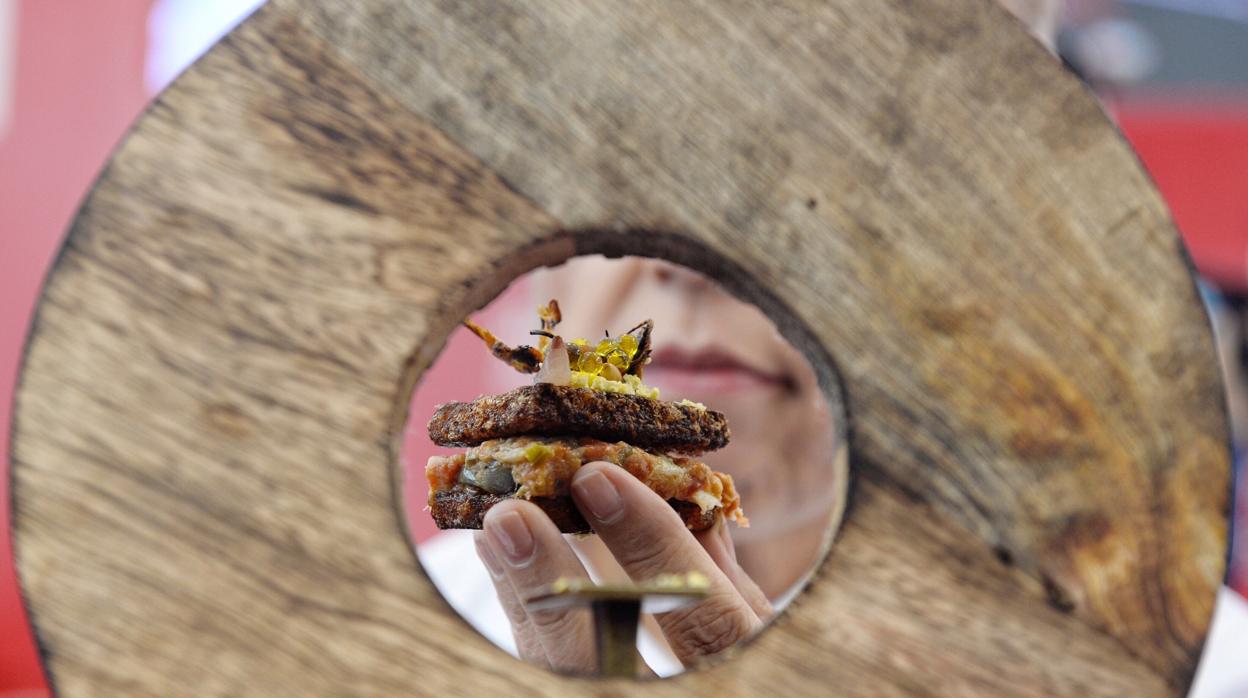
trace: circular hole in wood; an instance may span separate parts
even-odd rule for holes
[[[666,260],[628,256],[612,259],[592,254],[523,275],[470,318],[509,345],[536,344],[537,308],[551,298],[559,299],[563,319],[554,332],[568,340],[584,338],[590,347],[605,336],[617,337],[646,318],[654,320],[653,357],[640,378],[666,401],[690,400],[725,414],[732,433],[728,446],[690,457],[732,477],[750,526],[723,523],[698,537],[711,549],[719,526],[727,530],[731,544],[721,549],[737,559],[721,561],[741,590],[741,598],[765,627],[802,590],[828,552],[844,507],[848,482],[846,417],[843,398],[832,362],[791,315],[767,300],[751,278],[741,276],[732,292],[702,273]],[[446,489],[426,478],[426,462],[451,464],[457,488],[481,496],[481,486],[510,491],[534,481],[500,460],[531,462],[532,443],[567,445],[575,462],[584,457],[584,441],[548,436],[522,443],[501,438],[475,447],[438,447],[426,427],[438,404],[500,394],[534,381],[492,355],[484,342],[462,326],[452,332],[441,354],[421,377],[413,395],[402,450],[403,499],[409,532],[422,566],[450,604],[467,622],[504,650],[573,673],[594,673],[593,617],[587,607],[570,612],[581,620],[557,620],[558,643],[533,623],[514,628],[504,607],[533,592],[535,580],[568,576],[543,554],[513,577],[505,559],[496,562],[503,578],[492,580],[474,542],[476,530],[438,530],[429,507],[431,489]],[[713,657],[702,655],[691,661],[691,647],[717,632],[711,627],[702,632],[676,631],[644,615],[637,641],[642,659],[638,675],[670,676]],[[576,556],[567,558],[599,582],[628,582],[629,576],[599,535],[564,535],[562,541]],[[661,573],[678,574],[698,570],[696,559],[663,567]],[[659,237],[673,246],[661,250],[667,258],[679,257],[684,244]],[[654,461],[678,455],[650,447],[643,458]],[[591,251],[605,239],[590,233],[579,240]],[[469,506],[461,510],[464,524],[481,514]],[[617,458],[617,440],[607,447],[607,459]],[[540,612],[539,626],[551,622],[551,612]],[[648,546],[630,534],[634,551]],[[738,298],[761,298],[766,309]],[[468,475],[461,468],[462,456],[467,455]],[[516,475],[503,484],[501,471]]]

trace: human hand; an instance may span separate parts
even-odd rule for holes
[[[685,664],[724,650],[760,629],[773,612],[765,596],[737,563],[733,546],[722,517],[713,527],[696,534],[689,531],[669,504],[630,474],[613,464],[599,462],[582,466],[573,478],[571,493],[579,510],[631,578],[642,581],[665,573],[701,572],[710,581],[709,595],[697,604],[655,616],[676,656]],[[589,578],[586,571],[553,522],[535,504],[513,498],[493,506],[485,516],[482,530],[475,538],[477,552],[490,573],[499,598],[509,618],[521,658],[562,671],[589,674],[597,670],[592,622],[589,614],[577,609],[528,612],[522,602],[559,578]]]

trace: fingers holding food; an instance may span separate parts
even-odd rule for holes
[[[771,607],[737,564],[723,519],[748,526],[731,476],[711,469],[700,455],[727,445],[730,435],[725,416],[693,401],[661,401],[657,389],[642,383],[643,368],[649,359],[653,322],[646,320],[624,334],[591,343],[583,339],[564,340],[553,332],[563,317],[555,301],[539,309],[538,347],[510,346],[470,320],[464,324],[486,343],[493,354],[522,372],[537,373],[535,384],[470,402],[441,404],[427,426],[431,440],[441,446],[468,447],[466,452],[431,457],[426,465],[430,513],[439,528],[483,528],[477,550],[491,573],[523,655],[567,672],[590,672],[596,668],[590,615],[573,611],[532,612],[521,603],[560,578],[588,576],[561,533],[597,532],[632,580],[642,581],[674,573],[698,572],[710,581],[710,596],[692,607],[657,618],[679,660],[686,662],[721,651],[760,628]],[[712,529],[697,538],[690,532]]]
[[[706,599],[690,607],[658,616],[658,621],[678,658],[686,663],[724,650],[763,627],[760,618],[734,584],[685,526],[680,516],[660,497],[623,469],[608,463],[592,463],[579,468],[572,482],[573,497],[587,520],[632,579],[647,579],[674,572],[698,571],[710,581],[710,594]]]
[[[488,552],[502,572],[508,585],[504,592],[511,595],[508,599],[500,598],[512,621],[518,644],[534,639],[544,652],[546,663],[555,669],[572,673],[591,673],[597,670],[591,618],[581,609],[534,611],[524,609],[522,601],[531,597],[560,578],[588,578],[587,574],[576,555],[563,539],[558,528],[535,504],[512,498],[499,503],[486,513],[483,523],[484,539]],[[516,608],[525,615],[518,623]]]
[[[549,666],[550,662],[524,607],[507,577],[503,564],[492,551],[483,532],[474,533],[474,545],[478,556],[489,573],[498,599],[508,619],[519,655],[524,660],[541,665]]]
[[[734,545],[725,521],[720,517],[711,527],[701,531],[695,531],[693,535],[721,571],[725,574],[758,617],[765,622],[773,615],[774,611],[766,596],[755,582],[748,575],[737,561]]]

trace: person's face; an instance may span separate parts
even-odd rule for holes
[[[807,361],[780,334],[758,308],[733,297],[709,279],[684,268],[661,261],[638,258],[616,260],[590,257],[575,259],[564,266],[535,275],[534,288],[539,299],[558,298],[564,319],[558,331],[567,338],[600,339],[606,329],[614,336],[649,318],[655,320],[653,361],[644,368],[644,382],[659,387],[664,400],[687,398],[727,414],[732,437],[728,448],[704,456],[711,466],[733,475],[752,525],[733,536],[742,542],[769,537],[826,519],[835,499],[834,451],[838,445],[836,421]]]

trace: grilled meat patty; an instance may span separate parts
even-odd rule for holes
[[[656,452],[696,454],[721,448],[727,444],[730,436],[725,415],[691,403],[675,403],[621,393],[606,393],[590,389],[541,383],[514,389],[499,395],[485,396],[468,403],[454,402],[440,405],[428,425],[429,437],[440,446],[472,446],[490,440],[518,436],[587,437],[609,442],[624,441],[634,446]]]

